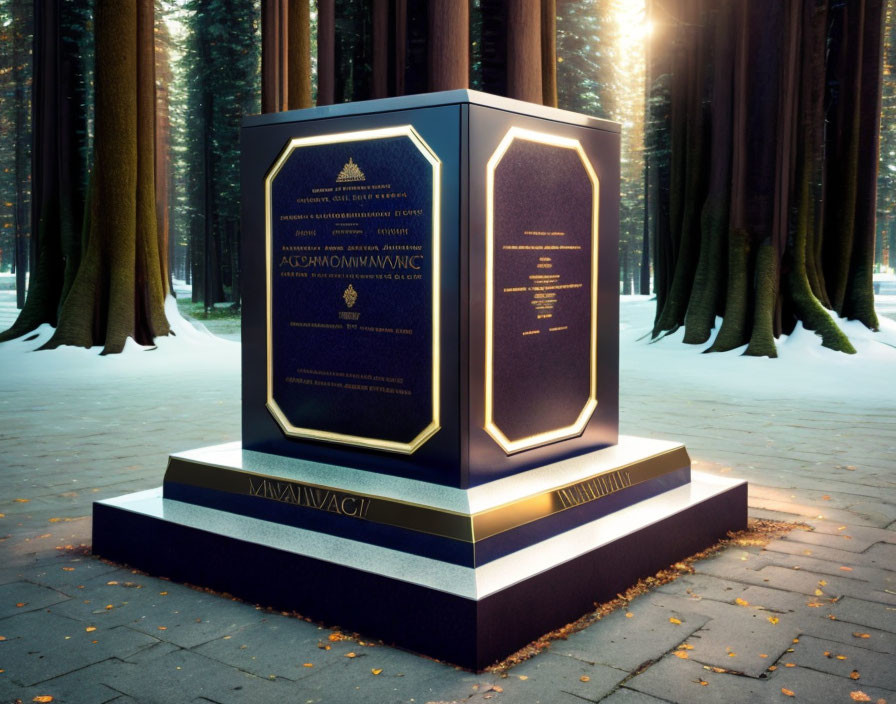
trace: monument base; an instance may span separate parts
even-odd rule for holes
[[[747,527],[747,482],[693,472],[689,482],[483,563],[460,564],[328,533],[164,497],[162,487],[94,503],[93,544],[95,554],[162,576],[229,593],[249,601],[311,617],[475,670],[483,669],[549,631],[577,619],[599,602],[613,598],[636,581],[704,548],[731,531]],[[630,438],[624,442],[650,444],[656,442]]]

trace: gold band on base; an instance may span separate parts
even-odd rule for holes
[[[578,481],[519,499],[477,513],[467,514],[375,495],[351,492],[336,488],[284,479],[233,468],[210,465],[178,457],[170,457],[164,481],[279,502],[466,542],[473,543],[569,509],[599,500],[625,489],[690,466],[689,456],[682,445],[597,474]]]

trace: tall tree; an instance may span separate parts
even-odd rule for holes
[[[653,231],[657,298],[654,337],[685,325],[685,342],[706,343],[717,314],[724,317],[711,351],[723,351],[747,345],[747,355],[776,356],[775,337],[791,332],[798,320],[821,336],[823,345],[846,352],[855,351],[823,306],[876,328],[871,281],[874,228],[874,205],[881,78],[882,0],[778,2],[771,0],[734,4],[713,0],[683,0],[666,4],[652,19],[662,30],[652,48],[651,145],[669,144],[668,158],[659,149],[651,153],[651,227]]]
[[[45,323],[56,326],[62,303],[69,294],[81,261],[82,247],[82,231],[86,194],[88,135],[87,94],[89,68],[85,60],[90,54],[85,37],[87,1],[73,1],[65,3],[36,3],[34,7],[34,76],[32,102],[33,138],[31,192],[31,275],[27,298],[20,314],[11,328],[0,334],[0,341],[18,337]],[[23,164],[17,163],[16,169],[24,171]],[[24,220],[20,210],[17,219]],[[17,145],[17,155],[23,148]]]
[[[125,3],[108,0],[97,0],[95,8],[96,55],[96,141],[84,254],[70,291],[62,303],[58,326],[47,347],[51,348],[66,344],[88,347],[102,343],[104,353],[121,352],[128,336],[143,344],[151,344],[154,338],[170,331],[163,307],[165,282],[161,271],[155,206],[154,147],[155,106],[154,77],[154,10],[152,0],[137,0]]]

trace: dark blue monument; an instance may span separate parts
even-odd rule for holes
[[[108,558],[348,628],[470,668],[482,669],[648,575],[746,525],[746,483],[693,473],[683,445],[618,435],[618,271],[619,127],[614,122],[463,90],[331,106],[247,118],[242,134],[243,441],[171,455],[163,487],[94,504],[94,551]]]

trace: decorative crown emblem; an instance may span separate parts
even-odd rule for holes
[[[366,177],[357,164],[354,163],[351,157],[350,157],[349,161],[345,164],[337,177],[336,181],[339,182],[364,181]]]
[[[358,295],[356,291],[350,283],[349,285],[345,290],[343,294],[343,298],[348,308],[352,308],[356,301],[357,301]]]

